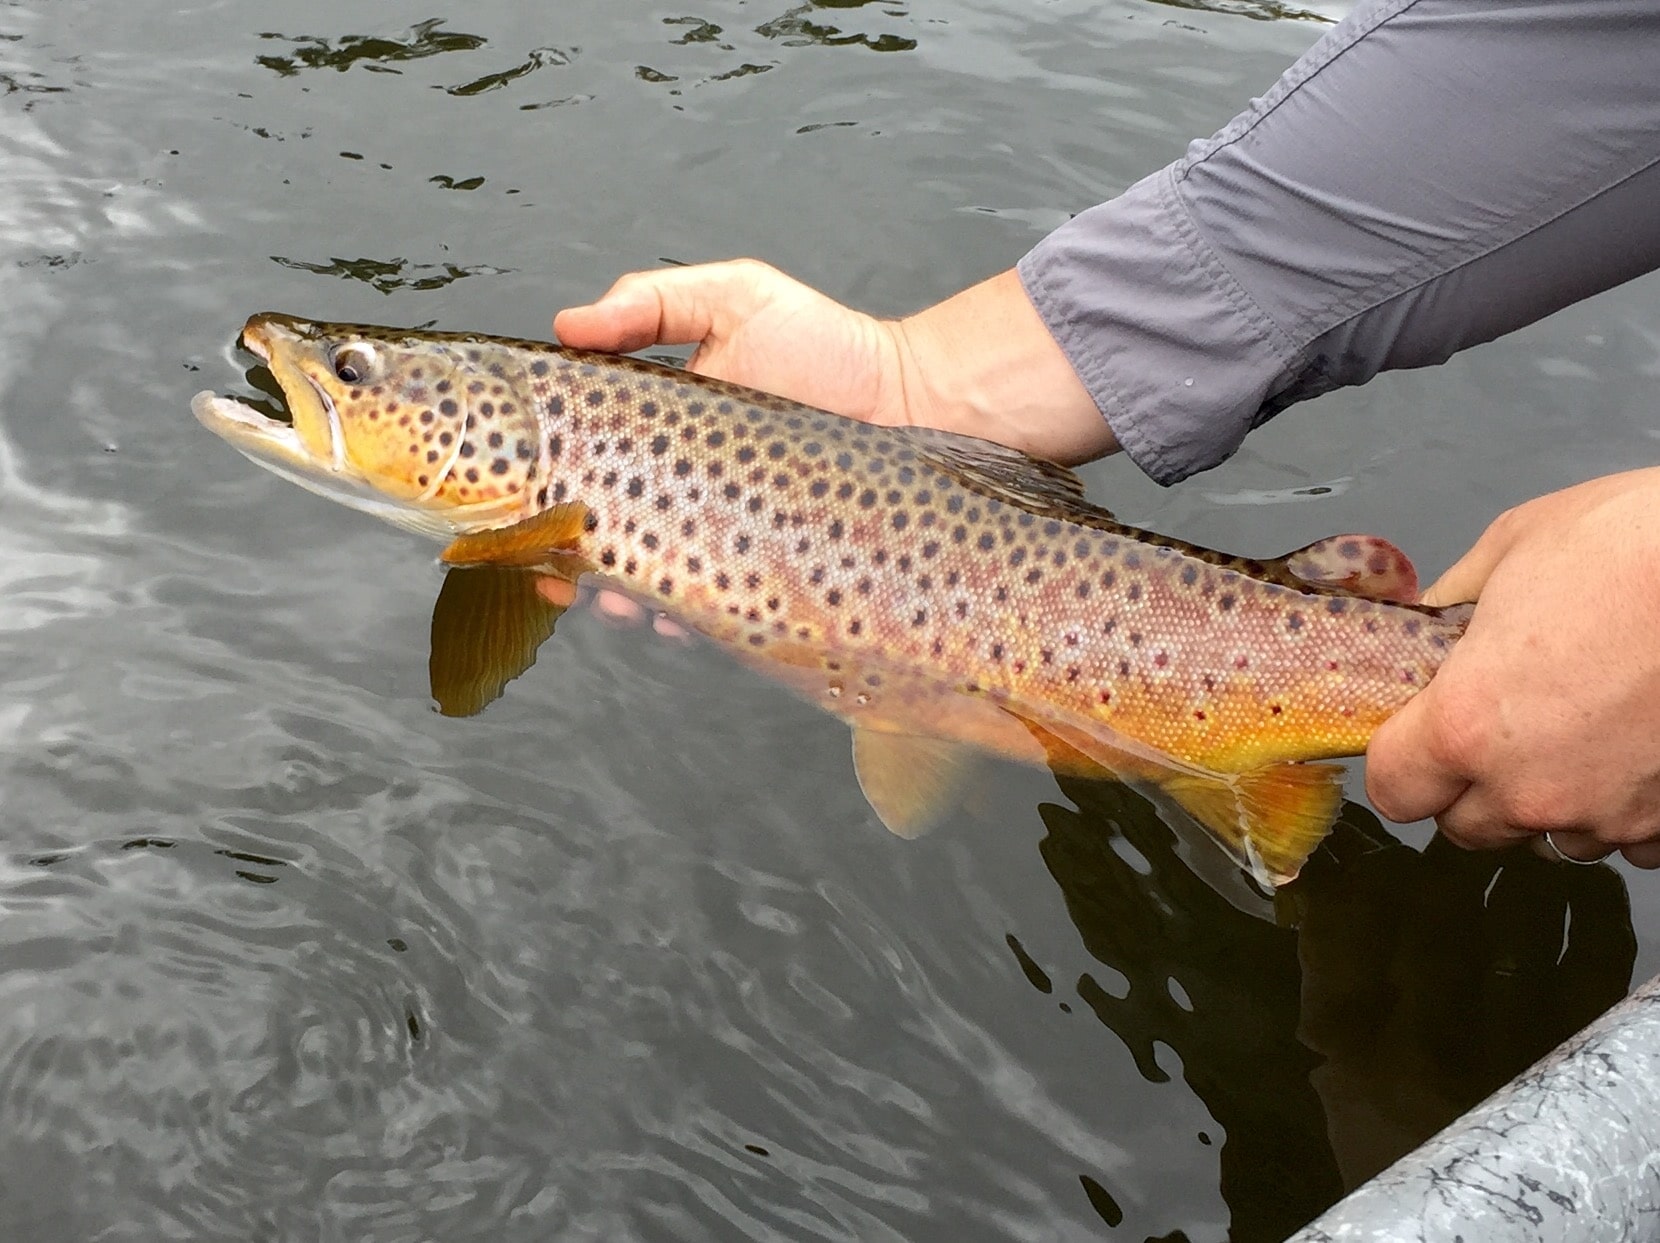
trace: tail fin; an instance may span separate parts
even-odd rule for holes
[[[1277,765],[1229,776],[1175,773],[1159,778],[1158,785],[1219,840],[1228,851],[1264,885],[1278,886],[1293,880],[1335,820],[1341,803],[1343,769],[1340,765],[1295,763]]]

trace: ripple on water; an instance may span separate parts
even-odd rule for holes
[[[313,1214],[332,1181],[357,1165],[441,1167],[447,1145],[461,1138],[445,1120],[478,1113],[478,1103],[442,1073],[445,1043],[477,1028],[450,1011],[464,990],[434,990],[430,962],[456,957],[441,934],[391,917],[374,889],[347,885],[341,873],[204,841],[147,837],[5,859],[0,865],[0,1052],[0,1170],[75,1169],[76,1177],[20,1179],[6,1190],[9,1222],[98,1223],[101,1238],[125,1237],[113,1223],[130,1222],[134,1232],[200,1238],[295,1228]],[[399,1192],[409,1211],[443,1194],[435,1188]]]

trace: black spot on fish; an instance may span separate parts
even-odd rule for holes
[[[690,474],[692,470],[692,463],[686,459],[680,459],[676,461],[674,468],[674,474],[678,477],[684,477]]]
[[[500,476],[506,474],[510,468],[510,464],[508,460],[501,458],[497,458],[492,461],[490,469],[492,474]]]
[[[1196,566],[1190,564],[1183,566],[1180,575],[1180,579],[1183,585],[1192,586],[1197,582],[1198,576],[1198,570]]]
[[[891,523],[894,530],[903,530],[908,524],[909,519],[908,514],[903,511],[899,511],[892,514]]]
[[[532,375],[538,378],[545,377],[550,369],[546,360],[538,359],[531,364],[530,371]]]
[[[978,541],[979,548],[986,551],[992,550],[995,546],[996,542],[996,538],[994,534],[990,532],[985,532],[980,537]]]

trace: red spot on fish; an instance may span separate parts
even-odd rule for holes
[[[1194,717],[1196,720],[1203,721],[1207,719],[1206,714],[1203,710],[1194,710]]]
[[[1162,669],[1168,666],[1169,662],[1169,658],[1167,653],[1160,651],[1154,658],[1153,662],[1155,666]]]

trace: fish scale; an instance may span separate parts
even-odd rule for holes
[[[564,409],[563,447],[551,474],[571,481],[551,499],[583,494],[599,521],[582,549],[606,574],[719,638],[757,648],[795,641],[932,668],[964,691],[1016,698],[1033,695],[1207,767],[1241,767],[1356,753],[1379,723],[1434,673],[1455,630],[1416,610],[1263,581],[1165,545],[1150,545],[976,495],[882,428],[708,391],[671,375],[605,379],[608,368],[565,360],[531,387],[537,401]]]
[[[243,336],[280,382],[294,418],[291,429],[211,393],[197,398],[197,415],[266,466],[358,508],[455,542],[448,559],[493,561],[509,546],[586,572],[666,611],[853,724],[860,780],[890,828],[918,822],[953,768],[950,741],[1054,766],[1149,781],[1166,790],[1249,862],[1273,853],[1272,880],[1293,873],[1337,803],[1330,770],[1295,762],[1360,753],[1376,727],[1428,681],[1462,631],[1463,617],[1368,596],[1354,587],[1393,588],[1411,568],[1393,547],[1366,536],[1339,537],[1275,562],[1240,560],[1128,527],[1085,500],[1072,474],[1009,449],[934,430],[874,426],[651,363],[557,349],[540,343],[255,316]]]

